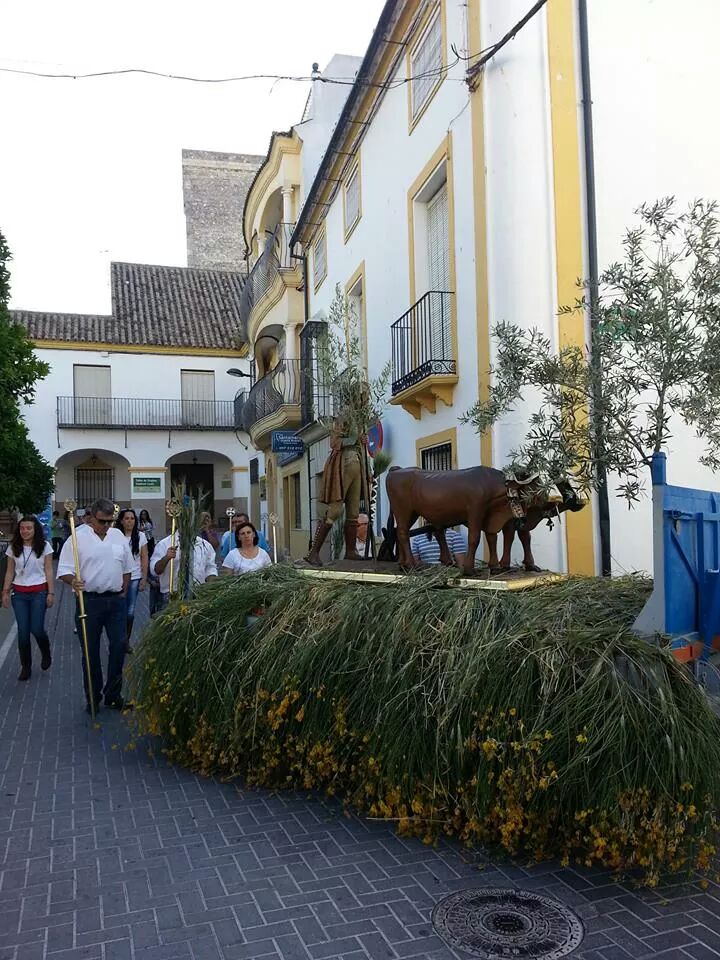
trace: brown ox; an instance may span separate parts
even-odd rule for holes
[[[508,485],[504,472],[492,468],[479,466],[462,470],[430,472],[414,468],[392,468],[388,473],[386,485],[391,510],[397,526],[398,558],[401,567],[413,567],[416,562],[409,545],[409,530],[421,515],[435,530],[443,563],[451,563],[444,533],[445,528],[462,524],[468,527],[468,548],[465,559],[464,571],[467,575],[474,571],[474,560],[482,532],[495,536],[509,524],[524,523],[515,520],[508,495]],[[546,497],[539,482],[525,486],[522,503],[532,518],[539,511],[535,525],[544,517],[556,512],[556,508]],[[581,509],[582,503],[568,482],[562,480],[558,485],[563,497],[563,503],[558,509]]]

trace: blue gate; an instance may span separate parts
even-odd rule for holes
[[[712,651],[714,639],[720,638],[720,493],[668,485],[666,481],[666,454],[654,454],[651,468],[653,491],[654,588],[652,595],[636,620],[634,631],[645,636],[666,638],[680,659],[706,661]]]

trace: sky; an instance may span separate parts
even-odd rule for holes
[[[0,151],[0,226],[11,250],[11,308],[86,313],[110,313],[109,268],[110,260],[186,265],[181,159],[182,148],[265,154],[271,133],[299,122],[309,89],[309,83],[257,80],[223,84],[204,84],[134,75],[89,79],[47,79],[0,72],[2,135]],[[261,73],[309,76],[314,60],[323,67],[334,53],[363,55],[383,4],[380,0],[203,0],[124,0],[123,4],[87,0],[11,2],[0,3],[0,67],[47,72],[81,72],[138,67],[205,78]]]

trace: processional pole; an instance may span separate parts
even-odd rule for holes
[[[177,519],[181,510],[181,505],[177,499],[173,498],[166,502],[166,513],[171,519],[171,548],[174,549],[176,545],[176,537]],[[174,592],[174,558],[171,558],[169,565],[169,593],[171,596]]]
[[[84,594],[82,590],[74,590],[77,599],[79,611],[78,618],[80,622],[88,688],[88,696],[92,720],[94,721],[96,715],[95,698],[89,659],[89,652],[86,621],[87,617],[84,601]],[[64,504],[69,516],[72,548],[76,580],[81,580],[80,564],[75,523],[75,512],[77,508],[77,501],[68,498]]]

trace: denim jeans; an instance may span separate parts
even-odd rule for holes
[[[98,594],[89,592],[84,594],[88,648],[94,702],[97,707],[104,691],[106,704],[117,700],[121,697],[122,676],[126,647],[126,598],[118,594]],[[100,647],[103,628],[106,632],[109,647],[106,682],[103,689],[103,676],[100,653]],[[82,626],[78,624],[78,635],[82,649],[83,665],[83,680],[86,697],[89,701],[87,671],[83,641]]]
[[[47,589],[36,592],[14,592],[12,596],[12,604],[17,624],[18,633],[17,638],[21,666],[31,667],[32,657],[31,634],[34,636],[42,653],[49,652],[50,646],[44,623],[47,607]]]
[[[135,612],[139,591],[140,579],[135,579],[130,581],[128,588],[126,599],[126,616],[128,620],[134,619]]]

